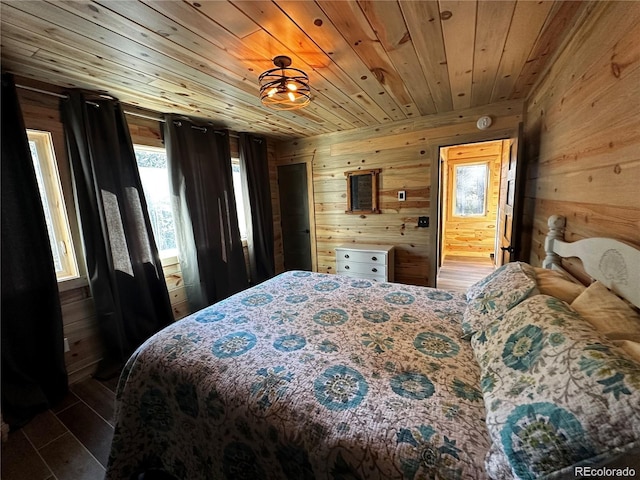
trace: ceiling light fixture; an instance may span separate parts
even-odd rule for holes
[[[277,110],[292,110],[304,107],[310,103],[310,96],[309,77],[304,71],[290,67],[291,63],[291,58],[284,56],[276,56],[272,61],[277,68],[268,70],[261,74],[259,78],[260,90],[260,98],[262,103],[269,108]]]

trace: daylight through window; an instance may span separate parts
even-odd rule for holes
[[[62,280],[78,277],[78,270],[60,180],[50,132],[45,131],[27,130],[28,142],[33,162],[44,213],[57,279]]]
[[[159,148],[135,145],[134,149],[152,228],[160,257],[167,258],[177,256],[178,252],[169,185],[166,150]]]
[[[244,199],[242,191],[242,185],[240,171],[239,159],[235,158],[232,158],[232,164],[233,182],[234,192],[238,217],[238,221],[241,239],[246,241],[247,235],[246,219],[245,210]]]
[[[488,168],[487,164],[475,164],[471,165],[459,165],[455,167],[454,174],[454,216],[484,216],[486,213],[486,203],[488,176]]]

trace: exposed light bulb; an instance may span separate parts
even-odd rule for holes
[[[284,56],[278,56],[273,59],[273,63],[277,68],[265,71],[259,76],[260,92],[260,99],[264,105],[275,110],[292,110],[304,107],[309,104],[310,96],[309,79],[305,72],[294,68],[290,68],[291,62],[291,58]]]

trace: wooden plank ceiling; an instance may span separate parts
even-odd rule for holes
[[[238,2],[216,1],[101,0],[61,1],[1,0],[1,58],[3,71],[10,71],[27,83],[35,81],[66,88],[75,87],[107,93],[130,105],[159,112],[171,112],[206,119],[236,131],[250,131],[278,138],[305,137],[483,105],[508,99],[525,98],[584,6],[580,2],[511,0],[497,1],[246,1]],[[273,66],[272,57],[283,54],[292,57],[294,66],[309,73],[313,99],[309,107],[291,112],[276,112],[262,106],[258,98],[258,75]]]

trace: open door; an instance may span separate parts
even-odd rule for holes
[[[500,200],[498,214],[498,225],[495,258],[497,267],[520,258],[520,233],[522,222],[524,187],[523,183],[523,143],[522,138],[523,124],[520,123],[516,137],[510,139],[510,149],[504,149],[500,189]]]

